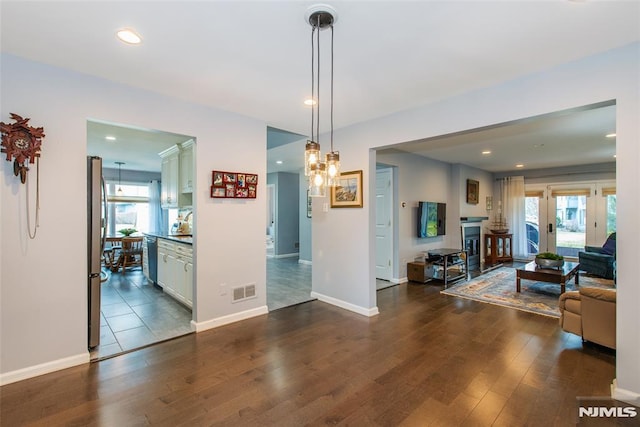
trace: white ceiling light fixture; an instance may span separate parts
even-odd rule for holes
[[[111,141],[115,141],[116,139],[116,137],[112,136],[105,136],[105,139]]]
[[[141,36],[134,30],[127,28],[117,30],[116,35],[119,39],[125,43],[134,45],[141,44],[142,40]]]
[[[524,166],[524,164],[516,164],[515,167],[518,168],[523,168]]]
[[[615,133],[610,133],[606,135],[606,138],[614,138],[618,135]]]
[[[308,98],[309,99],[305,99],[304,104],[304,105],[308,106],[311,106],[316,105],[316,101],[314,99]]]
[[[491,151],[489,150],[484,150],[483,152],[482,150],[482,155],[487,155],[491,154]]]
[[[309,178],[309,196],[314,197],[326,197],[326,186],[337,186],[340,173],[340,157],[338,151],[334,151],[333,142],[333,56],[334,35],[333,27],[337,19],[337,13],[331,6],[320,4],[309,7],[305,16],[306,20],[312,27],[311,40],[312,47],[311,51],[312,55],[311,65],[312,73],[312,92],[310,100],[312,108],[311,135],[305,146],[305,173]],[[330,152],[326,154],[325,162],[322,161],[319,142],[320,104],[320,30],[331,29],[330,98]]]

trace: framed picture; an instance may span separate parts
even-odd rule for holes
[[[307,205],[306,203],[307,211],[307,218],[311,218],[312,216],[312,199],[309,194],[309,190],[307,190]]]
[[[363,208],[362,171],[360,171],[342,172],[338,181],[338,185],[331,187],[331,208]]]
[[[218,187],[212,186],[211,189],[211,197],[214,198],[225,198],[226,196],[226,192],[224,187]]]
[[[215,171],[213,171],[213,177],[212,182],[214,186],[221,186],[223,182],[223,172]]]
[[[479,182],[474,180],[467,179],[467,204],[478,204],[479,196]]]
[[[235,191],[235,184],[226,184],[226,190],[225,197],[232,198],[234,198],[236,194]]]
[[[237,172],[219,171],[213,170],[212,175],[211,198],[257,199],[257,191],[258,175],[244,172]]]

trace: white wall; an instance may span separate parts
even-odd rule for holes
[[[363,169],[365,184],[364,209],[345,209],[314,215],[313,222],[314,259],[313,290],[325,296],[325,300],[367,314],[376,314],[374,259],[375,207],[371,201],[375,194],[375,148],[477,128],[615,99],[617,103],[617,144],[618,246],[618,311],[617,396],[640,397],[640,335],[637,328],[640,316],[636,308],[640,303],[640,288],[637,284],[635,266],[638,261],[637,243],[640,239],[636,213],[640,208],[640,193],[637,188],[640,161],[639,100],[639,43],[631,45],[488,88],[451,98],[426,106],[335,131],[335,140],[340,142],[341,161],[345,170]]]
[[[25,188],[12,174],[10,162],[2,161],[0,249],[0,341],[0,381],[7,382],[88,361],[87,343],[86,188],[86,145],[87,119],[91,118],[190,135],[197,136],[195,242],[197,292],[193,314],[199,330],[241,318],[266,312],[266,262],[264,236],[266,197],[266,124],[234,114],[183,102],[100,79],[28,61],[9,55],[2,55],[1,98],[1,121],[8,122],[10,111],[33,119],[30,124],[44,127],[45,134],[40,165],[40,227],[35,241],[28,238],[25,211]],[[209,193],[212,169],[250,172],[259,174],[258,199],[245,201],[210,199]],[[256,282],[258,298],[231,305],[231,291],[222,296],[220,286],[223,282],[228,287]],[[28,176],[35,183],[35,167]],[[31,195],[35,195],[35,185],[31,186]],[[249,259],[252,268],[246,268]]]

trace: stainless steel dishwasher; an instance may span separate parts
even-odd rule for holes
[[[158,261],[157,238],[154,236],[147,236],[148,265],[149,271],[149,280],[155,284],[157,284],[157,273]]]

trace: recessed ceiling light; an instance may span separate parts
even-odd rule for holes
[[[491,151],[489,150],[485,150],[481,152],[483,153],[481,154],[486,155],[491,154]]]
[[[524,164],[516,164],[515,167],[518,168],[523,168],[524,166]]]
[[[615,153],[613,156],[615,159],[617,157]]]
[[[311,98],[307,98],[306,100],[305,98],[304,104],[307,106],[312,106],[317,104],[316,100],[315,100]]]
[[[128,44],[139,44],[143,41],[138,33],[131,29],[120,29],[116,34],[119,39],[124,42]]]
[[[605,136],[608,138],[614,138],[616,137],[616,133],[610,133]]]
[[[283,164],[283,161],[279,160],[278,161],[277,159],[276,164]]]
[[[106,136],[105,139],[111,141],[115,141],[116,139],[116,137],[112,136]]]

